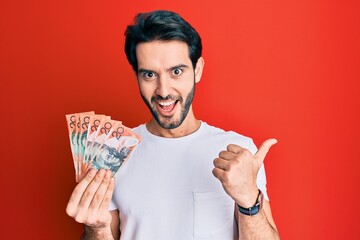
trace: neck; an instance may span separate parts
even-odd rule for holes
[[[168,138],[176,138],[185,136],[194,133],[200,126],[200,121],[195,118],[192,111],[189,111],[188,115],[179,127],[172,129],[166,129],[160,126],[157,121],[153,118],[146,124],[147,130],[151,133],[157,136]]]

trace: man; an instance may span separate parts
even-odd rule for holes
[[[157,11],[137,15],[135,24],[127,28],[125,48],[126,55],[136,74],[141,96],[152,114],[152,120],[134,129],[143,139],[129,160],[120,169],[116,176],[116,184],[109,171],[101,170],[90,170],[86,176],[76,187],[67,205],[67,213],[77,221],[85,224],[84,239],[108,239],[169,240],[210,239],[214,240],[237,239],[279,239],[276,227],[272,217],[266,190],[266,182],[263,161],[268,150],[277,141],[273,139],[265,141],[257,152],[254,144],[251,139],[232,132],[227,132],[209,125],[195,118],[192,107],[196,84],[200,81],[204,65],[204,61],[201,55],[202,48],[200,36],[188,23],[175,13],[167,11]]]

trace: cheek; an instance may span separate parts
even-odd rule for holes
[[[185,96],[189,94],[189,93],[192,89],[194,85],[194,81],[193,80],[189,81],[191,80],[185,82],[185,81],[180,84],[179,85],[177,88],[178,92],[182,94],[181,95]]]
[[[140,91],[143,96],[147,99],[151,98],[153,95],[156,89],[157,88],[155,88],[150,84],[146,84],[142,83],[142,85],[140,82],[139,87]]]

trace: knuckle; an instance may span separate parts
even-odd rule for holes
[[[246,158],[250,158],[252,156],[251,152],[247,149],[243,149],[242,151],[242,155]]]
[[[86,181],[91,182],[95,175],[95,170],[91,169],[85,176],[83,179],[83,181]]]
[[[84,223],[84,218],[80,215],[76,215],[74,218],[76,222],[80,223]]]
[[[212,172],[214,176],[220,180],[217,168],[213,168]]]
[[[93,197],[93,192],[89,190],[88,190],[86,191],[85,191],[83,195],[83,199],[85,200],[89,199]]]
[[[234,144],[229,144],[227,147],[227,149],[239,150],[240,148],[238,145]]]
[[[86,221],[87,225],[95,225],[97,220],[96,219],[93,215],[89,215],[88,217],[87,215]]]
[[[68,204],[65,211],[66,211],[66,214],[71,217],[74,217],[75,213],[74,209],[73,208],[73,207]]]
[[[76,196],[80,194],[81,194],[80,186],[78,184],[74,189],[72,195]]]
[[[105,177],[102,179],[102,183],[108,185],[111,179],[110,177]]]
[[[228,143],[227,148],[233,148],[237,146],[234,144],[229,144]]]
[[[93,181],[96,183],[101,183],[103,180],[103,175],[102,177],[99,173],[98,176],[97,174]]]
[[[111,195],[110,195],[106,195],[104,198],[104,204],[105,202],[107,206],[110,202],[112,197]]]
[[[219,157],[220,157],[227,153],[228,152],[224,150],[219,153]]]
[[[100,194],[99,193],[95,194],[95,195],[93,199],[94,202],[101,202],[103,198],[104,197]]]
[[[236,159],[228,163],[227,164],[227,169],[228,171],[232,171],[233,170],[235,165],[236,165]]]
[[[229,177],[228,173],[224,173],[222,177],[222,181],[225,185],[226,184],[229,182]]]
[[[231,161],[232,164],[230,165],[237,165],[241,163],[241,157],[240,156],[236,156],[233,160],[234,161]]]

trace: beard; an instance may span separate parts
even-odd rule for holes
[[[143,100],[149,109],[152,115],[157,122],[162,128],[167,129],[173,129],[178,127],[182,124],[186,117],[190,109],[194,97],[196,86],[195,88],[196,84],[194,80],[194,85],[189,93],[186,97],[185,102],[184,102],[182,97],[180,96],[169,95],[164,98],[158,95],[151,98],[151,103],[144,97],[142,93],[141,92],[141,96]],[[152,103],[159,100],[172,100],[179,102],[180,104],[183,103],[181,106],[181,110],[180,115],[178,119],[175,119],[174,116],[162,116],[163,120],[161,120],[155,106]]]

